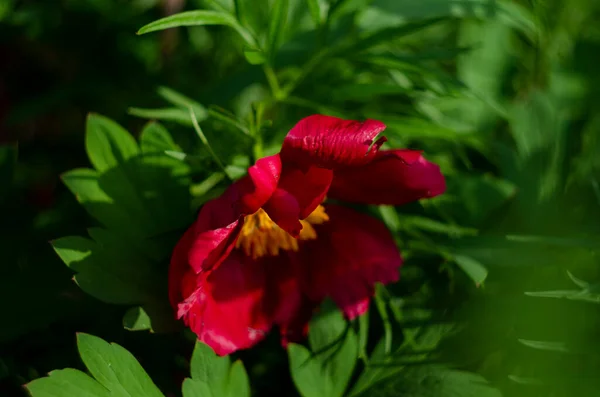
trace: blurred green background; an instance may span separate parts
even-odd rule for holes
[[[75,348],[74,332],[89,332],[117,342],[131,350],[163,391],[177,395],[194,341],[174,333],[131,333],[121,326],[126,307],[104,303],[85,294],[71,281],[73,274],[53,251],[49,241],[68,235],[84,234],[97,221],[88,215],[58,177],[65,171],[90,164],[84,148],[85,117],[90,111],[111,118],[137,136],[149,119],[164,123],[191,165],[190,218],[199,205],[227,185],[206,148],[196,138],[188,113],[191,106],[215,152],[231,172],[241,172],[257,155],[275,152],[286,132],[301,118],[314,112],[355,119],[376,118],[387,124],[388,147],[423,149],[427,158],[441,165],[449,187],[443,197],[397,208],[370,208],[394,233],[406,259],[400,283],[377,292],[386,309],[370,311],[369,352],[380,337],[392,344],[387,366],[362,368],[375,380],[367,388],[356,373],[352,395],[403,396],[484,396],[483,391],[469,389],[461,376],[481,375],[505,396],[600,396],[600,277],[597,253],[600,249],[600,75],[600,3],[592,0],[557,1],[465,0],[231,0],[75,0],[49,1],[0,0],[0,268],[0,394],[25,395],[21,385],[56,368],[82,367]],[[295,395],[284,352],[272,337],[253,350],[241,353],[255,395]],[[240,25],[237,31],[224,26],[193,26],[135,35],[143,25],[178,12],[201,9],[230,14]],[[260,140],[248,138],[248,132],[259,132]]]

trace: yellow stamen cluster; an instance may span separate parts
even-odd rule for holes
[[[299,247],[298,240],[312,240],[317,238],[317,234],[313,226],[327,222],[329,218],[323,206],[319,205],[308,217],[300,221],[302,225],[302,229],[298,238],[296,239],[272,221],[265,211],[261,209],[254,213],[245,217],[245,222],[236,243],[236,248],[241,248],[249,256],[255,259],[267,255],[275,256],[279,254],[280,250],[287,250],[298,251]]]

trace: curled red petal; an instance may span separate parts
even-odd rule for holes
[[[302,229],[302,225],[299,220],[300,208],[298,202],[294,196],[285,190],[277,188],[269,200],[263,207],[273,222],[293,236],[297,237]]]
[[[379,282],[386,284],[397,281],[399,277],[399,269],[402,263],[399,251],[391,235],[383,223],[376,219],[348,208],[329,204],[326,209],[330,218],[329,222],[315,226],[318,236],[316,240],[309,241],[304,244],[301,251],[304,257],[303,288],[312,301],[320,301],[329,295],[343,311],[347,317],[351,319],[367,311],[369,301],[374,292],[374,283]]]
[[[250,214],[255,212],[267,202],[277,187],[281,172],[282,166],[279,154],[270,156],[259,159],[248,171],[248,176],[239,180],[230,188],[238,198],[240,206],[239,211],[245,214]]]
[[[427,161],[419,151],[405,150],[380,151],[371,162],[359,167],[349,167],[335,171],[333,181],[329,190],[328,197],[339,199],[348,202],[375,204],[400,205],[423,198],[429,198],[442,194],[446,188],[445,180],[438,165]]]
[[[194,240],[189,250],[188,259],[191,266],[197,273],[209,270],[219,265],[232,250],[242,226],[244,216],[255,212],[269,201],[276,190],[281,172],[281,162],[279,154],[259,159],[248,171],[248,175],[232,184],[223,195],[206,203],[201,209],[194,227],[195,233]]]
[[[295,167],[284,168],[279,182],[279,188],[285,190],[295,197],[298,203],[300,211],[299,218],[303,219],[309,216],[315,209],[318,205],[322,203],[328,191],[333,178],[333,171],[327,169],[315,167],[310,167],[305,171]]]
[[[235,250],[220,266],[210,273],[204,273],[197,275],[196,290],[178,305],[178,317],[182,317],[191,330],[196,333],[199,339],[211,347],[219,355],[226,355],[238,350],[248,348],[254,345],[264,338],[271,327],[272,321],[269,312],[265,306],[265,272],[260,262],[254,261]]]
[[[334,117],[321,115],[312,115],[301,120],[291,129],[284,140],[281,151],[282,160],[284,164],[288,162],[296,164],[304,169],[313,166],[331,169],[336,169],[341,167],[359,165],[368,163],[374,157],[385,138],[375,141],[376,136],[386,128],[382,122],[370,119],[363,122],[342,119]]]

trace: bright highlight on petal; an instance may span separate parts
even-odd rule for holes
[[[281,250],[298,252],[300,240],[312,240],[317,238],[317,234],[313,226],[321,224],[329,220],[329,218],[323,206],[319,205],[308,217],[300,221],[302,229],[297,239],[295,238],[280,227],[273,221],[263,209],[245,217],[243,226],[236,243],[236,248],[241,249],[249,256],[255,259],[268,255],[277,256]]]

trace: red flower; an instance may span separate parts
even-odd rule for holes
[[[287,134],[279,154],[260,159],[249,170],[247,176],[232,184],[224,194],[204,205],[195,224],[189,228],[175,248],[170,265],[170,299],[179,317],[220,356],[253,346],[275,325],[279,326],[284,344],[304,338],[313,309],[326,297],[331,297],[350,320],[366,311],[376,282],[390,283],[398,280],[401,257],[390,233],[379,220],[343,206],[323,203],[325,197],[356,203],[399,205],[422,198],[437,196],[445,191],[445,182],[437,165],[427,162],[419,152],[407,150],[378,151],[386,138],[375,139],[386,126],[379,121],[368,120],[363,123],[314,114],[302,120]]]

